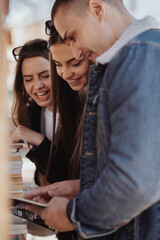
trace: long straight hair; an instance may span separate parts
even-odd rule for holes
[[[80,149],[82,132],[84,111],[86,96],[85,92],[82,90],[80,95],[78,92],[72,90],[68,83],[63,80],[57,73],[55,64],[52,60],[51,54],[50,53],[51,73],[52,84],[53,100],[53,131],[51,149],[49,162],[47,167],[46,176],[49,170],[50,165],[55,153],[53,151],[54,145],[58,146],[58,145],[61,140],[65,154],[68,164],[68,174],[70,179],[78,179],[80,176]],[[51,45],[49,46],[57,44],[66,44],[61,38],[55,29],[53,30],[48,43]],[[59,112],[59,124],[58,129],[55,133],[56,119],[56,112]]]
[[[26,127],[30,128],[31,126],[31,121],[30,117],[28,113],[32,111],[32,112],[39,107],[35,101],[31,101],[26,91],[23,83],[22,70],[22,64],[25,59],[39,56],[49,60],[49,52],[48,45],[47,41],[46,41],[42,39],[35,39],[25,43],[21,50],[19,54],[18,60],[15,71],[15,77],[13,87],[13,100],[11,116],[13,122],[16,126],[20,124],[25,126]]]
[[[72,90],[68,84],[57,74],[56,69],[55,63],[51,59],[51,76],[52,80],[53,102],[53,128],[52,141],[49,161],[45,175],[47,176],[51,162],[54,157],[53,149],[55,144],[58,149],[58,144],[61,142],[68,164],[68,174],[70,179],[78,179],[80,172],[80,142],[82,129],[83,115],[84,108],[85,102],[85,93],[83,93],[79,96],[77,92]],[[56,113],[59,112],[59,119],[58,128],[55,133],[56,119]]]

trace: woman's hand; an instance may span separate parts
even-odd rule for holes
[[[44,137],[43,135],[30,129],[25,127],[21,125],[20,125],[14,129],[9,140],[9,141],[14,142],[21,140],[25,141],[30,144],[36,146],[41,145],[39,144],[43,141]]]

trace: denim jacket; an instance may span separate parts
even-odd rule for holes
[[[81,162],[81,192],[71,200],[67,207],[67,213],[70,220],[74,225],[78,232],[85,238],[107,240],[160,240],[160,127],[160,24],[153,19],[148,17],[142,20],[137,20],[129,26],[112,48],[97,59],[97,65],[92,66],[90,70],[90,79],[84,126]]]

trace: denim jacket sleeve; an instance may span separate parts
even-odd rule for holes
[[[84,238],[90,238],[109,234],[128,222],[144,210],[150,206],[160,198],[160,102],[160,45],[140,44],[128,44],[107,66],[101,83],[106,81],[109,91],[109,118],[111,131],[110,138],[110,144],[108,148],[107,159],[107,163],[92,187],[86,189],[70,201],[67,207],[67,213],[69,218],[76,228]],[[101,113],[101,119],[108,116],[103,116],[103,108],[107,107],[99,104],[106,104],[106,100],[98,104],[98,108]],[[100,160],[97,152],[97,165]],[[97,121],[97,136],[98,134],[98,123]],[[105,124],[103,130],[106,131]]]

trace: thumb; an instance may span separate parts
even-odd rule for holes
[[[49,190],[48,193],[48,194],[50,197],[54,197],[54,191],[53,190]]]

